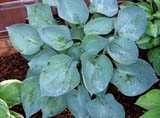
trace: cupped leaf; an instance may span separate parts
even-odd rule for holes
[[[74,24],[84,24],[87,20],[89,16],[89,11],[85,2],[83,1],[85,0],[57,0],[56,3],[59,17],[65,20],[66,21],[67,21]]]
[[[86,35],[82,41],[81,48],[83,52],[87,52],[91,53],[96,54],[102,50],[103,49],[104,49],[107,43],[106,39],[100,36],[94,35],[87,35],[87,37]]]
[[[46,104],[46,102],[48,98],[46,97],[41,97],[41,94],[39,84],[39,79],[36,77],[31,77],[26,79],[25,79],[22,84],[21,89],[21,95],[22,105],[26,115],[26,118],[28,118],[35,113],[39,111],[44,104]]]
[[[12,79],[8,80],[7,80],[0,82],[0,98],[4,100],[10,108],[13,106],[21,103],[20,93],[21,81]]]
[[[150,63],[152,63],[154,69],[158,76],[159,75],[160,77],[160,65],[159,67],[160,63],[160,47],[156,47],[158,48],[155,48],[149,51],[148,56],[148,60],[149,58]]]
[[[160,108],[160,90],[158,89],[153,89],[151,90],[145,94],[139,97],[135,104],[145,109],[150,110],[158,108]]]
[[[159,19],[155,19],[154,21],[154,25],[155,23],[157,27],[157,32],[159,36],[160,34],[160,20]]]
[[[43,118],[46,118],[54,116],[62,112],[66,108],[66,104],[65,97],[63,96],[59,96],[57,97],[49,97],[49,98],[47,102],[45,106],[44,104],[44,108],[43,106],[42,109],[41,108],[43,114]]]
[[[7,104],[4,100],[0,99],[0,118],[10,118],[10,114],[9,109]]]
[[[123,106],[114,99],[113,95],[109,94],[105,95],[103,99],[99,99],[99,98],[94,99],[88,103],[87,108],[91,117],[92,118],[125,118],[125,112]]]
[[[160,108],[156,108],[158,109],[153,109],[145,113],[144,115],[140,116],[140,118],[159,118],[160,114]]]
[[[71,112],[76,118],[89,118],[89,114],[86,107],[88,102],[90,101],[90,99],[89,95],[87,91],[83,86],[79,86],[77,91],[76,89],[75,91],[75,89],[68,93],[66,98],[67,100],[67,104],[68,108]]]
[[[110,17],[115,15],[118,11],[118,7],[117,0],[90,0],[90,10],[91,12],[95,12],[103,14]]]
[[[59,96],[64,94],[70,91],[78,85],[80,81],[80,76],[76,66],[77,66],[77,61],[73,61],[73,58],[70,57],[64,54],[54,55],[48,62],[48,65],[43,69],[41,74],[40,77],[40,84],[41,92],[42,96]]]
[[[107,34],[111,32],[113,30],[114,26],[114,18],[100,17],[101,18],[96,18],[88,22],[84,27],[84,31],[86,35],[89,34],[99,34],[97,35],[102,34]]]
[[[81,52],[80,43],[74,43],[72,47],[67,50],[67,55],[70,55],[68,56],[75,58],[73,59],[79,61],[80,60]]]
[[[70,29],[71,37],[73,39],[77,39],[82,40],[85,34],[84,33],[83,28],[75,27],[74,27]]]
[[[56,6],[56,0],[42,0],[42,2],[47,4],[51,6]]]
[[[93,94],[101,92],[107,87],[111,79],[113,71],[113,66],[111,62],[105,55],[101,55],[96,57],[96,56],[89,53],[85,53],[81,56],[82,70],[82,75],[84,84],[87,89],[90,93],[91,94]]]
[[[129,65],[125,65],[117,64],[117,68],[114,73],[113,77],[111,81],[123,94],[127,96],[136,96],[144,92],[149,89],[152,85],[158,81],[158,80],[153,69],[152,68],[147,62],[141,59],[140,58],[137,62]]]
[[[118,31],[119,36],[129,39],[133,41],[136,41],[142,36],[146,29],[146,25],[147,21],[146,14],[143,9],[140,8],[136,6],[130,6],[132,7],[128,7],[119,11],[118,17],[116,22],[115,29],[117,33]]]
[[[15,118],[25,118],[20,114],[18,113],[11,110],[10,109],[10,114]]]
[[[38,33],[33,27],[27,24],[17,24],[7,27],[7,30],[9,34],[9,36],[13,45],[16,50],[22,54],[26,55],[30,55],[34,54],[40,50],[40,48],[43,44],[43,42],[42,42]]]
[[[73,42],[71,39],[71,37],[69,29],[67,26],[61,25],[58,26],[54,25],[56,26],[51,26],[43,28],[40,31],[40,35],[42,39],[45,43],[49,45],[53,48],[58,51],[62,51],[67,49],[68,48],[72,46]]]
[[[38,3],[36,4],[35,4],[27,6],[27,12],[28,16],[29,24],[38,29],[42,28],[47,26],[56,24],[56,22],[52,15],[51,9],[49,5],[48,4]]]
[[[32,60],[28,63],[31,70],[35,73],[40,74],[44,66],[45,67],[47,65],[47,61],[53,56],[57,54],[56,53],[54,50],[50,49],[45,49],[41,51],[31,59]]]
[[[121,64],[128,64],[135,63],[138,59],[138,49],[135,43],[135,42],[132,41],[125,38],[119,37],[110,37],[108,42],[107,49],[108,52],[111,57],[117,62]]]

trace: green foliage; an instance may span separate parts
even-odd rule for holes
[[[135,104],[145,109],[150,110],[144,114],[139,118],[152,118],[150,117],[155,118],[159,118],[160,114],[160,90],[158,89],[153,89],[151,90],[145,94],[139,97]]]
[[[130,6],[123,9],[118,12],[118,7],[117,0],[92,0],[89,9],[83,0],[58,0],[54,1],[44,0],[47,4],[35,4],[28,7],[29,25],[20,24],[11,26],[7,28],[11,39],[15,48],[29,60],[29,69],[27,73],[26,78],[23,82],[21,88],[21,94],[22,104],[27,118],[31,116],[35,113],[41,110],[43,114],[43,118],[51,117],[56,115],[63,111],[67,107],[76,118],[125,118],[125,112],[123,106],[118,103],[111,94],[105,94],[105,93],[110,82],[114,84],[124,95],[131,96],[135,96],[141,94],[150,88],[158,80],[153,70],[149,64],[143,60],[138,58],[138,49],[136,43],[146,30],[146,14],[143,9],[136,6]],[[51,19],[51,12],[48,5],[57,7],[59,17],[62,22],[58,22],[52,17]],[[155,34],[152,32],[151,34],[155,36]],[[159,31],[157,28],[157,35]],[[115,15],[118,13],[117,18]],[[156,26],[158,27],[158,22]]]
[[[11,80],[7,80],[0,82],[0,118],[24,118],[23,116],[18,113],[14,112],[15,111],[10,111],[9,109],[16,105],[21,103],[20,92],[21,83],[22,83],[21,81],[13,79],[9,79]]]

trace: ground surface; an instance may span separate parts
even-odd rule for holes
[[[28,68],[27,61],[19,54],[15,54],[8,56],[4,57],[0,57],[0,81],[2,81],[8,79],[16,79],[23,80],[25,79],[25,75]],[[126,118],[137,118],[145,112],[145,110],[139,107],[134,104],[138,97],[127,97],[121,94],[113,85],[109,85],[108,91],[106,92],[111,93],[112,93],[116,99],[117,100],[124,106],[126,113]],[[66,109],[63,113],[53,118],[72,118],[71,112],[70,114]],[[24,115],[24,113],[23,109],[21,105],[19,105],[12,108],[12,109]],[[41,118],[41,112],[40,112],[36,114],[35,113],[34,118]],[[156,84],[151,88],[160,88],[160,82]],[[143,57],[141,58],[145,58],[147,57]]]

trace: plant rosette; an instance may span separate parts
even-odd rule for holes
[[[152,85],[158,81],[153,69],[146,61],[138,58],[138,50],[136,43],[144,33],[146,29],[147,19],[144,10],[136,6],[130,7],[120,10],[118,8],[117,0],[91,0],[88,8],[84,1],[85,0],[51,0],[53,1],[44,0],[44,3],[35,4],[27,6],[29,24],[17,24],[7,27],[8,32],[12,43],[15,49],[21,53],[29,62],[29,69],[25,79],[22,84],[21,89],[21,95],[22,105],[27,118],[31,117],[35,113],[41,110],[43,114],[43,118],[54,116],[62,112],[67,107],[76,118],[125,118],[125,111],[122,105],[118,103],[112,94],[105,93],[110,82],[115,85],[120,91],[122,93],[127,96],[136,96],[148,90]],[[60,20],[65,22],[60,22],[53,17],[51,11],[50,6],[56,6]]]

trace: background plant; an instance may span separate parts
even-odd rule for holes
[[[142,0],[138,0],[140,1],[136,3],[130,2],[126,2],[121,5],[121,7],[122,9],[127,7],[129,6],[136,5],[140,7],[145,10],[145,11],[147,15],[147,28],[144,34],[137,43],[138,47],[142,49],[148,50],[149,48],[148,58],[150,62],[151,63],[152,63],[154,69],[158,76],[159,75],[160,77],[160,56],[159,58],[160,54],[160,1],[158,0],[144,0],[146,1]]]
[[[125,118],[125,112],[123,106],[115,100],[112,94],[105,94],[109,83],[114,84],[125,96],[136,96],[148,90],[152,85],[158,81],[153,69],[146,61],[138,58],[138,49],[135,42],[138,41],[145,31],[147,19],[144,10],[136,6],[128,7],[118,12],[118,5],[116,0],[91,0],[90,6],[88,8],[83,0],[63,0],[47,1],[43,1],[48,3],[57,7],[58,15],[64,22],[58,22],[52,15],[50,5],[41,3],[27,6],[29,24],[16,24],[9,27],[7,29],[13,45],[17,51],[19,51],[25,58],[29,60],[29,69],[25,79],[22,84],[21,89],[21,94],[22,104],[27,118],[31,116],[35,113],[41,110],[44,118],[54,116],[60,113],[67,107],[76,118],[108,118],[112,117]]]
[[[149,91],[145,94],[139,97],[136,103],[137,105],[147,110],[148,110],[145,114],[140,117],[141,118],[152,118],[150,117],[155,118],[159,118],[160,114],[160,91],[159,89],[153,89]]]
[[[7,80],[0,82],[0,117],[3,118],[24,118],[23,116],[18,113],[14,112],[15,111],[9,110],[9,109],[16,105],[21,103],[20,90],[21,84],[22,82],[18,80],[10,79],[11,80]]]

